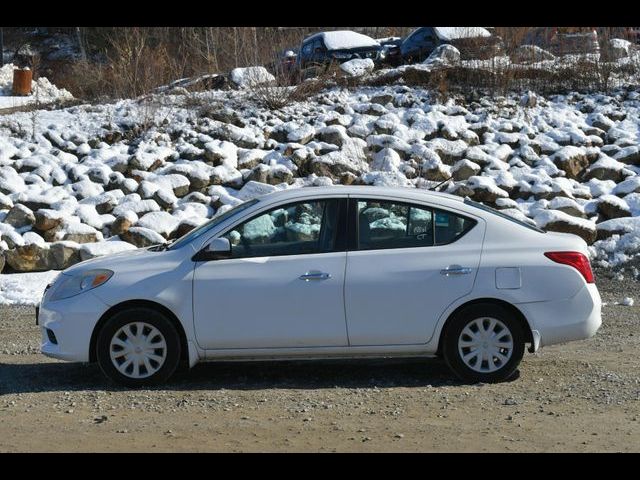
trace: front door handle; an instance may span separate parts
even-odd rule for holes
[[[440,269],[440,274],[446,276],[459,275],[470,274],[472,271],[472,269],[468,267],[463,267],[459,265],[451,265],[446,268],[441,270]]]
[[[303,280],[307,282],[309,281],[322,280],[326,280],[332,278],[332,276],[328,273],[326,273],[318,271],[310,271],[298,277],[301,280]]]

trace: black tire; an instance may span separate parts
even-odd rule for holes
[[[179,334],[170,320],[163,314],[153,309],[141,307],[135,307],[118,312],[112,316],[102,327],[97,337],[96,352],[97,361],[104,374],[116,383],[130,387],[142,387],[160,384],[166,381],[175,371],[178,366],[181,355],[181,344]],[[132,378],[120,372],[113,363],[110,354],[111,342],[114,336],[122,327],[137,322],[142,322],[154,327],[161,333],[166,345],[163,362],[153,362],[161,366],[152,374],[143,378]]]
[[[456,375],[465,382],[476,383],[495,383],[507,380],[514,374],[524,354],[525,338],[520,322],[506,309],[498,305],[488,303],[472,305],[458,312],[446,325],[442,340],[443,344],[442,353],[447,364]],[[459,348],[459,342],[463,331],[469,324],[474,328],[473,322],[485,317],[498,320],[509,330],[503,334],[501,329],[498,334],[500,339],[508,341],[510,335],[513,346],[507,361],[497,367],[497,370],[485,372],[473,369],[463,360],[461,351],[466,352],[472,351],[463,346]],[[480,357],[472,358],[475,362],[474,367],[481,369],[485,366],[489,367],[488,360],[481,359],[479,366],[478,361]],[[485,326],[490,322],[481,321]],[[500,359],[493,357],[492,361]],[[502,353],[508,352],[505,348]]]

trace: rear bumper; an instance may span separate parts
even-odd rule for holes
[[[595,334],[601,325],[601,298],[595,284],[586,284],[573,298],[544,302],[539,302],[516,304],[528,320],[532,329],[538,331],[540,335],[540,346],[545,346],[590,338]]]

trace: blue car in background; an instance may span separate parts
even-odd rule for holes
[[[475,53],[484,53],[485,56],[493,54],[497,51],[496,47],[499,41],[498,37],[492,37],[491,33],[486,29],[481,27],[419,27],[406,37],[400,46],[400,54],[404,62],[409,63],[420,62],[424,60],[439,46],[443,44],[451,44],[455,46],[462,44],[466,44],[466,46],[480,47],[485,52],[472,52]]]
[[[330,65],[336,63],[340,64],[350,60],[358,58],[362,59],[369,58],[376,62],[380,59],[381,45],[375,40],[365,35],[352,31],[343,30],[339,31],[320,32],[310,36],[303,40],[298,53],[298,65],[303,74],[303,78],[310,76],[304,74],[305,71],[316,74],[325,69]]]

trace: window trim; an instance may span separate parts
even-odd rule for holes
[[[409,201],[380,197],[370,197],[350,196],[349,201],[348,243],[349,251],[359,252],[364,251],[398,250],[422,248],[431,248],[449,245],[456,242],[465,236],[479,224],[478,220],[467,215],[431,205],[417,203],[413,203]],[[411,247],[401,246],[393,246],[378,248],[359,248],[359,228],[357,204],[359,201],[387,203],[393,203],[419,208],[425,210],[430,209],[432,214],[433,245],[428,245]],[[435,215],[436,211],[444,212],[461,217],[469,221],[470,225],[459,235],[449,242],[443,243],[436,243],[435,228]]]
[[[246,217],[222,230],[212,238],[206,241],[203,248],[214,238],[224,237],[228,233],[237,227],[253,220],[274,210],[288,207],[303,203],[337,201],[337,230],[335,239],[333,249],[326,251],[321,251],[310,253],[287,253],[258,256],[253,256],[233,257],[217,260],[218,261],[228,261],[269,257],[286,257],[308,255],[319,255],[333,253],[346,252],[346,245],[347,239],[346,230],[347,224],[346,205],[347,197],[326,196],[328,197],[317,197],[295,200],[295,201],[266,206],[266,208],[252,215]]]

